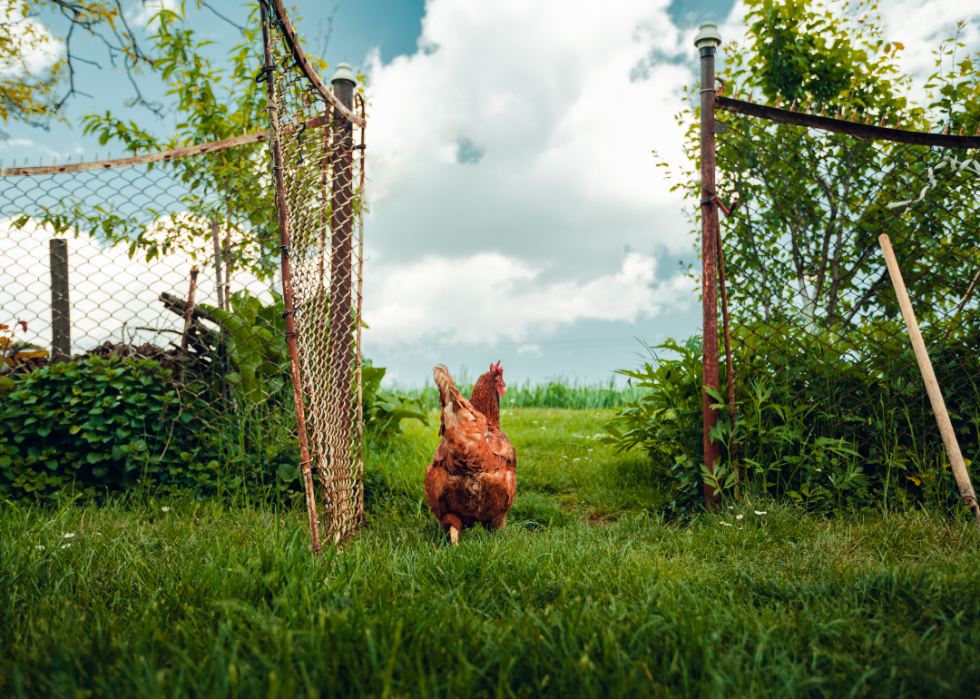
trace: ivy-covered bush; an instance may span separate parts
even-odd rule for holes
[[[46,366],[20,378],[0,406],[0,495],[18,497],[27,495],[40,500],[74,491],[90,495],[130,488],[140,479],[197,490],[215,486],[218,463],[200,435],[200,413],[208,408],[201,401],[182,399],[168,372],[156,361],[146,359],[89,357],[83,360]]]
[[[27,498],[41,501],[65,499],[75,493],[91,498],[138,487],[155,492],[189,491],[203,496],[226,492],[262,499],[275,496],[278,491],[302,492],[298,466],[300,457],[292,399],[254,404],[243,400],[235,410],[228,410],[207,388],[188,375],[182,384],[175,383],[170,371],[151,358],[91,357],[49,366],[12,378],[13,389],[0,397],[0,498]],[[383,443],[401,432],[400,421],[404,418],[427,420],[418,402],[379,387],[385,370],[364,363],[364,417],[368,446]],[[384,486],[369,466],[364,474],[369,505]]]

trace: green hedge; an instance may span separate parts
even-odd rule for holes
[[[200,382],[175,383],[170,371],[151,358],[92,357],[45,367],[15,378],[14,389],[0,398],[0,499],[63,500],[76,494],[91,498],[139,488],[158,493],[188,491],[207,496],[224,493],[260,499],[275,497],[279,491],[302,494],[299,469],[300,456],[292,397],[280,395],[259,404],[240,402],[236,411],[225,411],[214,390]],[[418,402],[379,386],[385,370],[364,364],[364,410],[367,446],[375,447],[399,435],[401,419],[426,419]],[[368,506],[387,487],[369,467],[364,479]]]
[[[706,479],[730,495],[745,489],[792,502],[815,511],[887,507],[910,508],[924,506],[941,511],[956,508],[957,497],[939,432],[902,321],[842,332],[811,332],[799,318],[737,326],[732,334],[737,374],[735,393],[738,414],[734,434],[730,427],[724,358],[720,358],[722,391],[714,396],[722,415],[712,438],[720,442],[722,458],[713,479],[703,471],[701,337],[692,337],[683,345],[672,340],[650,350],[653,358],[639,369],[620,371],[649,393],[620,412],[609,426],[610,442],[624,449],[639,447],[650,453],[651,467],[673,494],[671,509],[684,510],[701,505]],[[980,462],[980,364],[973,349],[980,341],[980,331],[974,330],[944,341],[940,329],[926,327],[926,340],[963,454],[972,463]]]
[[[202,434],[202,415],[207,412],[207,404],[187,398],[195,387],[188,385],[183,401],[168,372],[156,361],[145,359],[91,357],[80,361],[49,365],[19,379],[0,407],[0,495],[7,497],[29,496],[40,500],[76,492],[91,495],[130,488],[140,480],[196,490],[215,488],[219,476],[217,453]]]

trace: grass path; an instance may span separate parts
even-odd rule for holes
[[[974,564],[980,540],[967,523],[948,523],[925,514],[907,516],[857,515],[828,520],[768,506],[763,516],[748,507],[672,525],[651,514],[662,500],[638,456],[618,456],[588,437],[598,433],[603,413],[521,409],[502,416],[518,452],[519,493],[511,524],[501,533],[467,530],[457,549],[451,549],[422,501],[421,474],[436,443],[435,425],[413,427],[390,450],[371,459],[392,487],[363,533],[342,552],[329,551],[321,563],[311,561],[302,511],[185,500],[49,511],[5,504],[0,511],[0,696],[62,697],[252,696],[599,697],[654,696],[974,696],[980,679],[980,577]]]

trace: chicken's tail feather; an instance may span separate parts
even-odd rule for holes
[[[440,402],[442,406],[440,435],[444,435],[447,428],[453,429],[462,422],[468,422],[473,420],[471,407],[466,399],[462,397],[445,365],[439,365],[434,368],[434,378],[440,394]]]
[[[450,400],[457,404],[457,399],[460,394],[449,372],[448,368],[444,365],[440,364],[435,367],[433,373],[435,382],[439,390],[440,400],[441,405],[445,407]]]

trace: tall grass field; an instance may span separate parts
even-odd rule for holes
[[[517,449],[519,491],[506,531],[467,530],[453,549],[423,502],[422,475],[438,440],[436,412],[427,427],[411,420],[388,448],[368,454],[374,506],[361,533],[341,551],[327,548],[321,561],[311,556],[301,503],[264,504],[246,495],[220,500],[128,498],[103,506],[76,504],[50,510],[8,501],[0,506],[0,697],[640,697],[875,697],[976,696],[980,680],[980,575],[976,563],[980,538],[967,521],[943,519],[929,511],[816,516],[758,501],[741,502],[722,512],[666,522],[657,512],[666,499],[641,452],[618,454],[595,439],[614,411],[506,407],[501,420]]]

